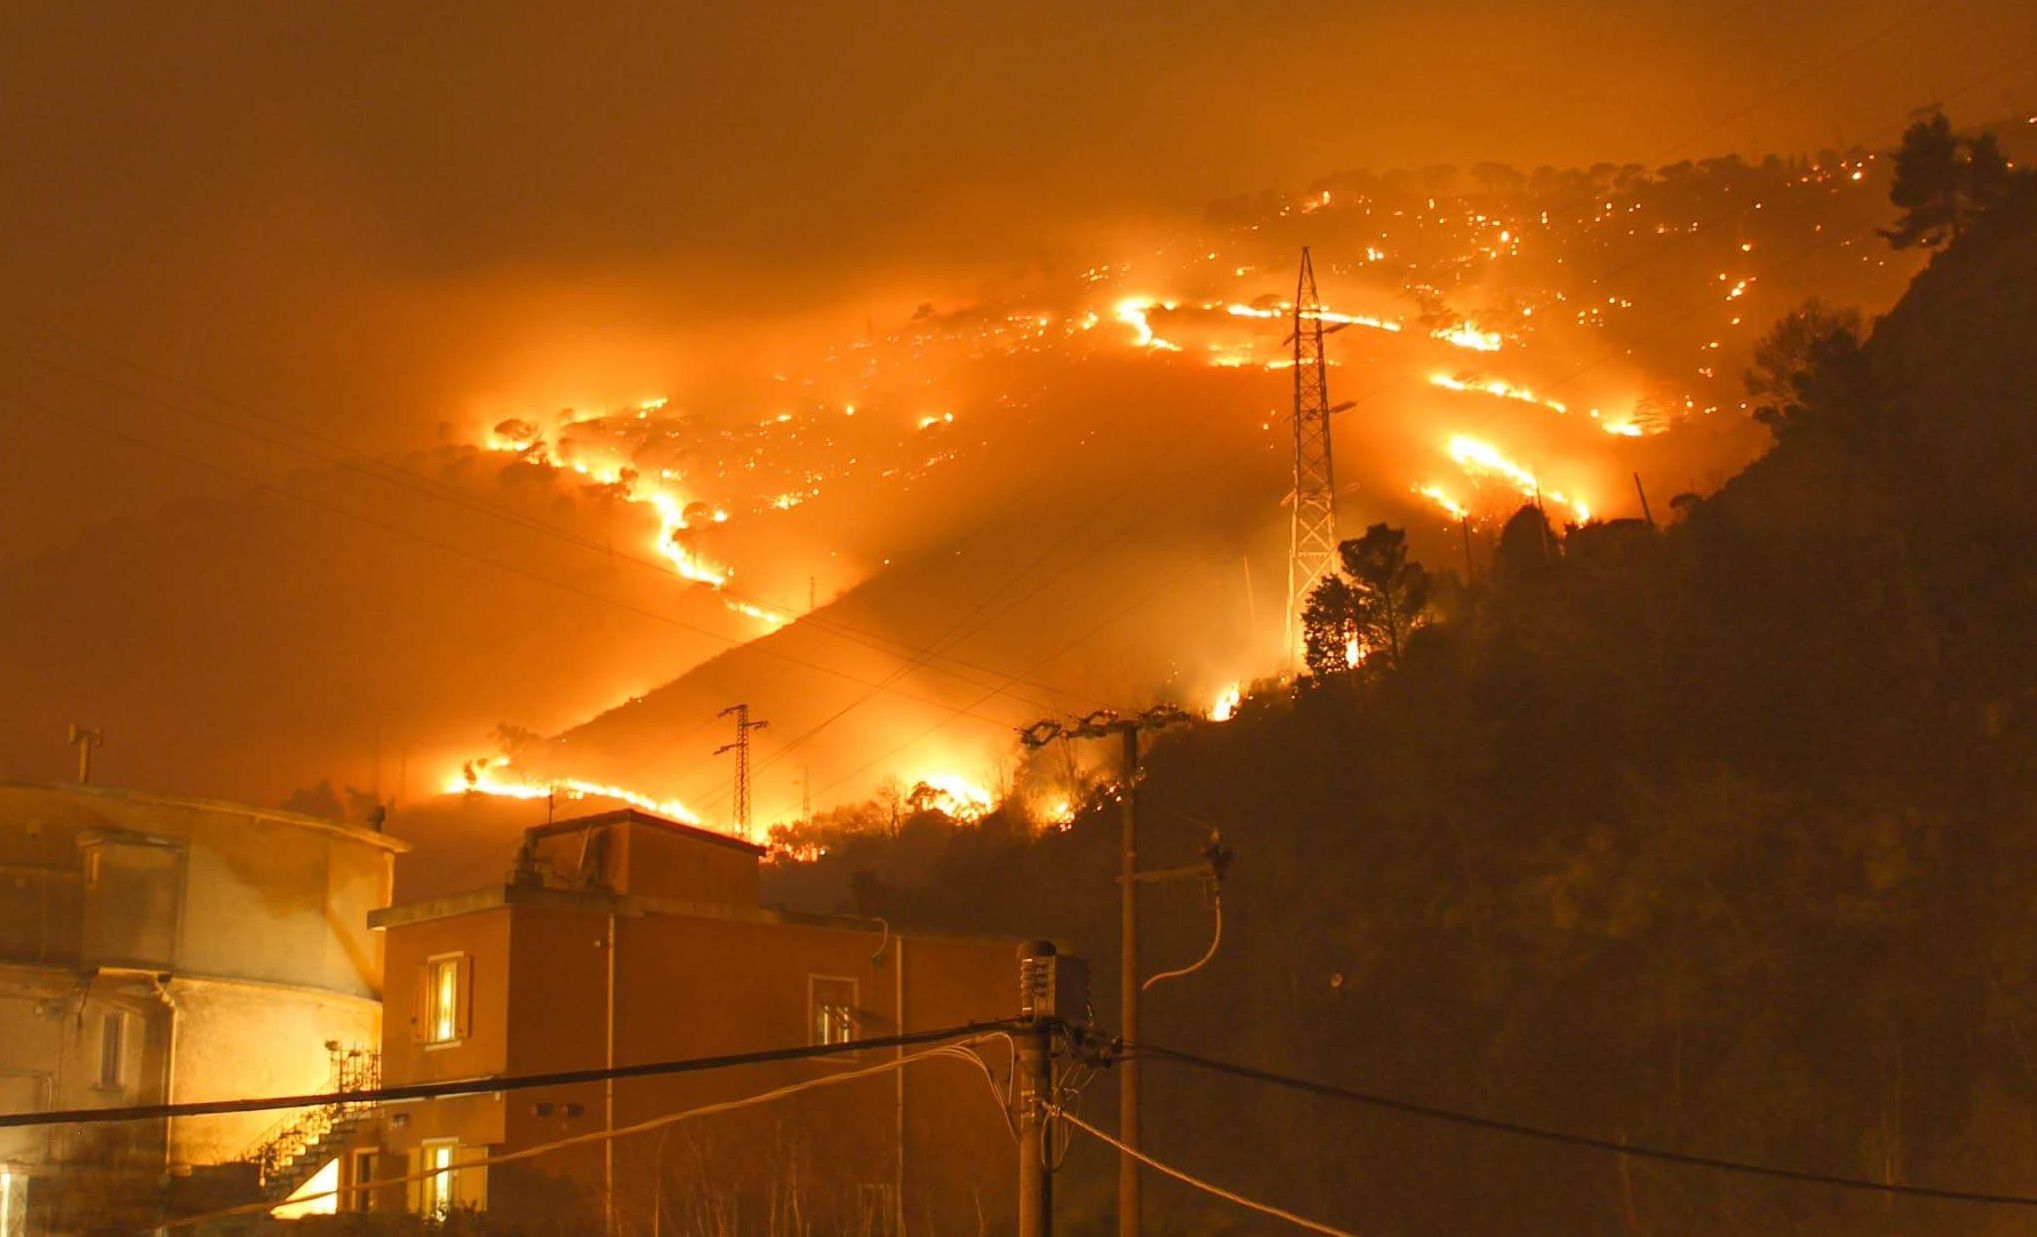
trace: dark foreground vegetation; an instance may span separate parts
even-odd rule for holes
[[[1392,631],[1357,613],[1369,655],[1352,671],[1320,653],[1302,687],[1251,694],[1234,721],[1168,737],[1154,748],[1143,790],[1149,867],[1191,860],[1214,824],[1237,855],[1224,891],[1225,941],[1212,965],[1149,996],[1149,1039],[1239,1063],[1611,1138],[1900,1183],[2037,1193],[2037,422],[2037,191],[1923,125],[1898,176],[1894,244],[1943,246],[1902,303],[1872,327],[1813,304],[1772,334],[1751,381],[1775,448],[1712,497],[1678,501],[1673,518],[1552,530],[1531,509],[1514,518],[1477,583],[1401,573],[1383,533],[1350,557],[1395,594]],[[1162,1061],[1147,1068],[1149,1147],[1160,1157],[1254,1195],[1367,1234],[2008,1232],[2030,1222],[2024,1212],[1740,1178],[1522,1142],[1204,1075]],[[1116,808],[1099,800],[1067,830],[1038,833],[1000,815],[969,828],[895,809],[873,830],[846,814],[821,828],[828,855],[778,871],[779,895],[923,923],[1056,936],[1093,960],[1101,1023],[1116,1006]],[[1194,958],[1208,942],[1209,913],[1191,885],[1149,894],[1147,957],[1155,970]],[[1068,1231],[1093,1231],[1111,1206],[1108,1158],[1079,1144],[1062,1183]],[[1249,1216],[1161,1184],[1153,1232],[1261,1232]],[[1110,1112],[1108,1073],[1088,1096],[1093,1115]]]

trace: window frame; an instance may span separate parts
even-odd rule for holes
[[[420,963],[418,990],[423,1006],[417,1013],[418,1040],[427,1051],[455,1046],[464,1042],[470,1035],[472,957],[466,951],[449,951],[428,956]],[[448,975],[450,979],[450,993],[445,992]],[[440,1004],[443,996],[447,1005]]]
[[[374,1184],[379,1180],[381,1147],[352,1147],[347,1166],[348,1179],[345,1184],[351,1187],[340,1199],[339,1211],[363,1213],[377,1211]]]
[[[32,1176],[10,1164],[0,1164],[0,1237],[28,1237],[28,1198]]]
[[[419,1214],[428,1218],[444,1219],[458,1204],[459,1139],[455,1138],[427,1139],[419,1143],[420,1173],[424,1174],[419,1181]],[[443,1163],[435,1162],[435,1157],[443,1152]]]
[[[857,1027],[860,996],[860,983],[856,977],[810,973],[807,978],[807,1037],[809,1046],[825,1046],[853,1042],[857,1037]],[[844,1033],[841,1039],[829,1038],[828,1024],[822,1021],[822,1010],[836,1007],[834,1003],[823,1004],[820,999],[820,991],[823,984],[847,985],[847,1004],[839,1006],[843,1011]]]
[[[101,1011],[96,1075],[93,1084],[96,1090],[111,1092],[124,1092],[128,1089],[129,1067],[131,1060],[131,1024],[134,1018],[128,1010],[108,1006]]]

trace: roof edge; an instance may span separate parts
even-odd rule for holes
[[[768,852],[766,847],[728,834],[664,817],[630,806],[584,816],[573,817],[528,828],[526,834],[532,837],[549,837],[617,823],[635,823],[667,830],[690,838],[744,851],[761,858]]]
[[[0,790],[28,790],[195,810],[338,835],[347,839],[375,846],[394,854],[407,853],[412,849],[409,843],[387,833],[344,822],[295,812],[221,800],[86,784],[35,782],[0,778]]]

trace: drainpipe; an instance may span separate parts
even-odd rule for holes
[[[616,1237],[615,1165],[613,1132],[615,1128],[615,1083],[612,1073],[604,1081],[604,1129],[611,1136],[604,1139],[604,1231],[607,1237]],[[615,1026],[617,954],[616,917],[612,909],[607,916],[606,959],[605,1065],[611,1072],[615,1065],[616,1030]]]
[[[896,1050],[900,1068],[894,1069],[897,1143],[894,1188],[898,1237],[905,1237],[906,1133],[906,1070],[902,1067],[906,1051],[901,1043]],[[905,999],[905,940],[898,936],[895,940],[895,1033],[901,1036],[907,1033]]]
[[[149,979],[155,994],[168,1011],[169,1026],[163,1069],[163,1103],[170,1104],[175,1102],[174,1088],[175,1068],[181,1019],[181,1010],[168,985],[168,977],[162,974],[151,974]],[[175,1117],[165,1118],[164,1141],[164,1168],[167,1173],[172,1167]]]

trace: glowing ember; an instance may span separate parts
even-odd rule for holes
[[[1590,515],[1587,505],[1558,491],[1544,488],[1531,471],[1507,458],[1492,444],[1460,434],[1451,437],[1446,448],[1453,460],[1468,473],[1475,475],[1492,475],[1500,477],[1511,483],[1523,496],[1557,504],[1572,510],[1578,522],[1589,521]]]

